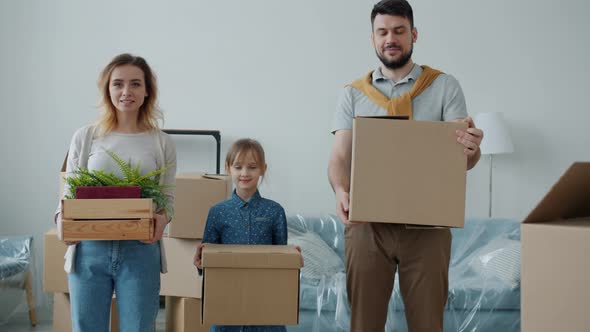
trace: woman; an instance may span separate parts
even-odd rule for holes
[[[103,70],[99,78],[99,87],[102,97],[102,113],[96,124],[80,128],[73,136],[68,155],[66,175],[70,175],[79,167],[85,167],[91,170],[102,170],[120,175],[118,168],[106,151],[112,151],[123,159],[131,161],[131,166],[140,165],[141,175],[172,164],[160,177],[160,183],[167,185],[166,193],[173,207],[176,166],[175,145],[170,137],[159,130],[158,124],[161,114],[157,106],[157,87],[154,74],[143,58],[127,54],[122,54],[115,57]],[[159,241],[170,217],[163,211],[157,211],[155,218],[155,228],[153,241],[92,241],[66,242],[69,246],[66,258],[70,295],[73,331],[108,331],[111,298],[116,292],[120,331],[152,331],[159,306],[160,271],[165,272],[165,261]],[[56,221],[61,227],[61,216],[58,209]],[[67,185],[64,192],[68,191]]]

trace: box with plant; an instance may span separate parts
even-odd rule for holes
[[[91,170],[81,167],[74,171],[72,176],[68,176],[65,180],[68,190],[62,203],[62,235],[64,240],[118,240],[125,239],[148,240],[153,236],[153,217],[154,211],[170,211],[170,202],[164,191],[169,187],[159,183],[159,177],[172,165],[167,165],[157,170],[141,175],[139,164],[134,167],[111,151],[105,151],[114,161],[123,176],[118,176],[113,173],[100,170]]]

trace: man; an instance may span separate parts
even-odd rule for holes
[[[351,332],[383,331],[387,317],[388,304],[393,288],[395,272],[399,272],[400,288],[405,307],[409,331],[442,332],[444,311],[448,290],[448,270],[450,258],[451,234],[449,229],[414,229],[398,224],[374,223],[349,223],[348,216],[352,145],[352,119],[356,116],[403,115],[415,120],[438,121],[465,121],[469,129],[457,131],[457,142],[463,145],[467,160],[467,169],[474,167],[480,156],[479,148],[483,135],[467,115],[464,95],[458,82],[451,76],[431,68],[414,64],[412,60],[413,45],[419,36],[414,25],[412,8],[406,0],[383,0],[374,6],[371,15],[372,30],[371,41],[381,65],[371,73],[347,86],[340,98],[333,125],[335,139],[329,163],[329,179],[336,196],[338,215],[345,225],[345,240],[347,283],[347,293],[351,308]]]

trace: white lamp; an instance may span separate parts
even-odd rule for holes
[[[514,149],[510,135],[502,113],[496,112],[491,112],[487,113],[480,113],[475,116],[474,119],[475,126],[483,131],[484,137],[480,146],[481,154],[485,155],[489,155],[490,160],[489,165],[489,216],[491,219],[492,205],[492,178],[493,156],[497,154],[513,153]]]

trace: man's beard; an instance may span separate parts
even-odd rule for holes
[[[410,61],[413,51],[413,45],[412,45],[409,51],[401,54],[400,58],[396,60],[388,60],[383,56],[378,53],[376,49],[375,51],[377,56],[385,67],[392,70],[398,69],[404,66]]]

